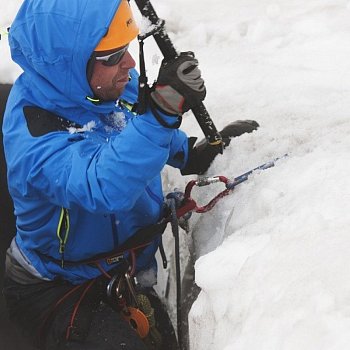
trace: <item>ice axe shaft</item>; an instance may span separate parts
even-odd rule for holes
[[[164,21],[160,20],[155,11],[152,5],[149,0],[134,0],[141,13],[143,17],[147,18],[151,23],[153,25],[159,28],[159,30],[155,30],[153,34],[152,34],[160,50],[163,55],[165,60],[169,60],[174,58],[178,56],[178,54],[165,30],[164,25]],[[222,139],[220,134],[217,130],[212,120],[203,103],[193,108],[192,111],[203,132],[209,143],[214,146],[221,147],[221,154],[223,149],[223,144]]]

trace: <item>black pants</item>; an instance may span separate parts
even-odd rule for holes
[[[11,320],[17,325],[38,349],[57,350],[65,349],[80,350],[147,350],[153,348],[146,345],[121,315],[106,298],[105,292],[108,281],[104,276],[81,285],[75,286],[63,281],[43,282],[27,285],[20,284],[6,277],[4,284],[4,294]],[[178,348],[174,331],[164,306],[159,299],[153,289],[141,292],[147,295],[155,312],[156,326],[162,336],[162,350],[177,350]]]

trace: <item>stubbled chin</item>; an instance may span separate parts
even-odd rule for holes
[[[110,93],[105,95],[109,97],[104,101],[116,101],[120,96],[123,92],[126,84],[118,84],[118,86],[114,89],[113,93],[112,91],[108,92]]]

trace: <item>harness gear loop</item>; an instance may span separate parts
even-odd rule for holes
[[[122,269],[118,269],[114,276],[110,280],[107,286],[107,296],[111,303],[112,304],[116,305],[125,321],[131,326],[142,339],[146,338],[150,331],[150,323],[148,318],[155,313],[152,307],[147,307],[150,303],[147,297],[142,295],[142,299],[136,291],[134,285],[134,280],[130,273],[132,269],[128,264],[125,264]],[[146,297],[148,304],[144,302]],[[153,323],[151,327],[155,327]]]

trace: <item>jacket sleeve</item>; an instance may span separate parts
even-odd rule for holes
[[[178,131],[161,127],[151,114],[140,117],[136,117],[129,121],[127,127],[118,135],[97,143],[93,132],[89,133],[71,135],[66,132],[55,132],[35,138],[24,132],[21,136],[14,135],[7,148],[9,167],[10,171],[9,175],[27,181],[16,181],[15,190],[22,196],[39,196],[47,198],[52,203],[68,208],[76,204],[91,212],[114,212],[118,210],[128,210],[132,208],[147,186],[160,172],[168,160],[174,146],[178,144],[181,138]],[[9,142],[12,135],[8,135]]]
[[[169,157],[167,163],[169,165],[181,169],[185,167],[187,162],[189,149],[187,136],[182,130],[176,129],[173,136],[171,140]],[[136,102],[138,93],[138,84],[129,84],[123,93],[123,98],[128,101]],[[158,110],[159,115],[164,119],[168,120],[168,122],[172,122],[174,119],[174,117],[170,117]],[[134,69],[129,71],[136,81],[139,75],[137,71]]]
[[[188,149],[189,151],[188,143],[188,139],[186,134],[182,131],[178,129],[175,132],[171,142],[170,147],[169,157],[167,163],[169,165],[180,169],[184,168],[187,162],[188,158]]]

